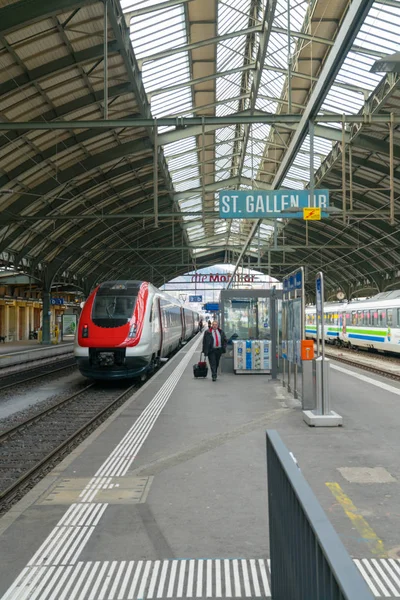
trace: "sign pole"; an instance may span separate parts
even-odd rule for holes
[[[316,301],[316,326],[317,350],[318,356],[314,363],[315,369],[315,386],[316,410],[303,410],[303,416],[304,420],[308,425],[329,427],[342,425],[343,421],[342,417],[335,412],[330,410],[330,361],[325,359],[324,318],[324,277],[322,272],[318,272],[315,279]],[[321,333],[321,340],[319,345],[319,336]]]

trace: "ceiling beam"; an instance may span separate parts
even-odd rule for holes
[[[104,54],[104,45],[100,44],[62,57],[52,61],[45,63],[38,67],[28,70],[21,74],[0,84],[0,97],[16,90],[20,90],[29,85],[43,78],[55,75],[77,65],[85,63],[89,61],[95,61],[102,58]],[[108,55],[111,56],[118,52],[118,46],[117,41],[113,40],[108,43]]]
[[[206,129],[206,133],[226,126],[238,124],[270,124],[275,125],[302,124],[303,120],[301,114],[293,114],[273,113],[258,111],[251,115],[247,111],[243,113],[234,113],[224,116],[171,117],[149,118],[133,118],[100,120],[92,120],[46,121],[36,121],[0,122],[0,130],[26,130],[63,130],[86,129],[151,128],[156,124],[160,127],[169,127],[174,126],[187,132],[186,137],[197,135],[201,129],[203,117]],[[42,117],[52,119],[103,99],[103,92],[99,91],[93,96],[81,98],[73,101],[62,107],[57,107],[57,115],[52,111]],[[391,122],[390,114],[381,114],[365,115],[357,113],[346,115],[345,122],[351,124],[355,123],[364,124],[387,124]],[[323,113],[308,119],[317,123],[343,123],[343,115],[331,113]],[[131,85],[124,83],[109,89],[115,97],[132,91]],[[169,139],[167,134],[161,134],[159,142],[163,145],[182,138]],[[400,114],[394,114],[391,121],[396,124],[400,124]],[[298,134],[295,139],[300,139]],[[299,131],[298,125],[295,131]],[[201,128],[196,130],[196,126]]]
[[[62,13],[66,13],[97,2],[99,0],[46,0],[34,1],[20,0],[19,2],[15,2],[0,9],[0,34],[4,34],[22,27],[26,27],[31,24],[52,16]]]
[[[297,154],[308,132],[310,120],[315,120],[324,100],[330,89],[366,17],[374,0],[353,0],[349,7],[329,54],[323,66],[319,77],[308,101],[307,106],[301,116],[300,122],[292,138],[288,149],[284,155],[280,166],[272,182],[272,189],[279,189]],[[244,256],[262,220],[258,220],[254,224],[237,260],[233,274],[234,275]]]

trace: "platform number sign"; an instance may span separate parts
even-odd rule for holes
[[[202,295],[190,295],[189,298],[189,302],[198,303],[202,302]]]
[[[317,313],[322,314],[322,276],[321,278],[319,273],[316,279],[316,307]]]

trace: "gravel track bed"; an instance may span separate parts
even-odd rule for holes
[[[51,376],[57,374],[61,376],[65,373],[68,374],[76,369],[76,363],[74,358],[70,358],[60,361],[54,362],[32,368],[0,377],[0,399],[5,398],[4,394],[15,393],[13,390],[14,386],[22,386],[33,382],[37,377],[44,381],[45,381],[46,376]],[[3,390],[3,386],[13,386],[11,387]]]
[[[327,357],[337,361],[375,373],[394,380],[400,380],[400,360],[397,356],[385,355],[360,350],[341,348],[336,348],[325,345],[325,353]]]
[[[5,431],[19,424],[53,406],[71,395],[84,389],[91,382],[77,373],[76,380],[67,383],[60,391],[49,396],[43,400],[35,401],[28,407],[3,418],[0,418],[0,435]],[[4,399],[10,402],[15,395],[15,390],[9,389],[1,394],[0,398]],[[26,385],[21,389],[18,385],[18,392],[26,393],[27,390],[34,390],[38,383],[32,382],[30,386]],[[6,392],[8,396],[6,399]]]
[[[50,465],[46,465],[45,470],[47,472],[78,444],[110,414],[128,398],[139,386],[126,383],[122,385],[102,385],[96,384],[88,389],[82,391],[73,400],[7,438],[0,445],[0,494],[36,465],[48,455],[106,408],[119,396],[125,392],[123,396],[101,420],[97,421],[88,431],[82,432],[62,454],[55,456]],[[45,474],[42,472],[29,481],[30,488]],[[17,497],[13,498],[12,502],[16,501],[27,491],[25,486],[23,492]],[[7,511],[11,504],[7,501],[2,508]],[[1,426],[3,432],[11,426],[4,427],[4,420]]]

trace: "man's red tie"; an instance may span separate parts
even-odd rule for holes
[[[220,346],[219,345],[218,338],[218,333],[219,332],[215,331],[216,341],[216,347]]]

